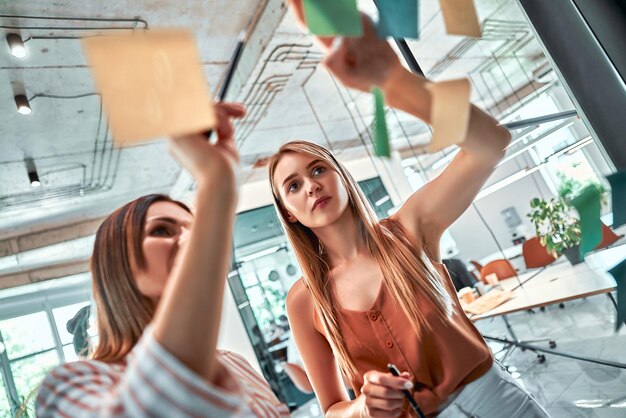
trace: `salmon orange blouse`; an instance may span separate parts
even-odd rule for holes
[[[358,373],[356,380],[349,381],[357,397],[363,384],[363,376],[367,371],[374,370],[388,372],[387,363],[393,363],[402,371],[413,373],[415,386],[413,396],[425,414],[434,414],[450,395],[467,384],[478,379],[492,367],[493,360],[491,352],[481,335],[464,313],[461,307],[448,272],[444,265],[433,261],[434,266],[443,277],[445,285],[453,300],[453,314],[451,323],[445,323],[435,315],[433,304],[416,290],[415,295],[415,302],[424,313],[431,329],[422,330],[422,337],[418,339],[403,311],[394,302],[386,286],[382,282],[376,299],[368,311],[356,311],[339,308],[339,324],[350,354],[355,362]],[[325,335],[323,326],[315,313],[314,324],[317,331]]]

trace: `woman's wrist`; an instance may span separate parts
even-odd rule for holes
[[[430,94],[426,86],[428,82],[426,79],[413,73],[400,64],[390,70],[384,82],[379,86],[383,92],[385,99],[387,105],[404,111],[413,114],[427,123],[430,123],[430,111],[431,103]]]
[[[196,199],[199,201],[204,199],[219,200],[220,206],[229,207],[235,207],[237,203],[238,197],[237,182],[235,174],[231,171],[225,170],[221,172],[208,173],[201,178],[196,179],[197,186],[196,193]]]

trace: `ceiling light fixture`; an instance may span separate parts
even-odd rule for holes
[[[26,56],[27,52],[26,48],[22,39],[20,35],[15,33],[9,33],[6,37],[9,48],[12,56],[16,58],[23,58]]]
[[[31,107],[30,106],[28,98],[24,95],[16,95],[14,97],[17,108],[18,113],[22,114],[23,115],[29,115],[32,111]]]
[[[32,158],[26,158],[25,163],[30,184],[32,188],[40,187],[41,183],[37,172],[36,167]]]
[[[543,164],[540,164],[531,168],[526,168],[519,171],[491,185],[486,187],[479,192],[474,199],[474,201],[478,200],[491,194],[537,171],[541,168]]]

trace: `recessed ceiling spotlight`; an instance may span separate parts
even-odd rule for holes
[[[28,99],[25,95],[17,95],[14,97],[17,108],[18,113],[22,114],[23,115],[27,115],[31,113],[32,112]]]
[[[41,183],[37,172],[36,167],[32,158],[26,158],[25,163],[30,184],[32,188],[36,188],[41,186]]]
[[[23,58],[26,56],[27,52],[26,48],[22,39],[20,35],[15,33],[9,33],[6,37],[10,50],[11,54],[16,58]]]

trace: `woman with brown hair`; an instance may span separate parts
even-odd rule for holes
[[[480,334],[464,314],[445,266],[440,263],[439,242],[443,231],[465,211],[492,172],[510,140],[510,134],[485,113],[472,105],[467,134],[456,157],[441,175],[413,194],[393,216],[379,221],[351,175],[327,149],[309,142],[295,141],[286,144],[269,160],[269,178],[277,211],[303,271],[303,277],[294,284],[287,297],[287,309],[293,335],[320,404],[327,417],[405,417],[408,412],[403,390],[409,390],[424,414],[446,417],[472,416],[543,417],[548,415],[494,360],[490,351]],[[372,23],[365,18],[363,38],[325,39],[321,43],[330,48],[324,62],[331,73],[345,85],[365,91],[376,85],[383,91],[388,104],[430,122],[430,96],[423,78],[413,75],[403,67],[387,42],[377,37]],[[342,383],[342,374],[348,379],[357,397],[349,401]],[[405,372],[396,377],[386,371],[390,362]]]
[[[163,195],[143,196],[118,209],[105,219],[97,231],[91,263],[98,328],[98,343],[89,360],[64,364],[52,370],[42,384],[36,404],[38,417],[240,417],[244,416],[289,417],[288,409],[279,402],[266,383],[240,355],[216,349],[225,283],[229,268],[231,240],[237,197],[235,168],[238,163],[238,155],[234,145],[231,118],[244,116],[245,108],[235,104],[218,104],[218,142],[210,144],[202,134],[171,139],[170,148],[173,155],[195,178],[197,185],[195,214],[183,204]]]

